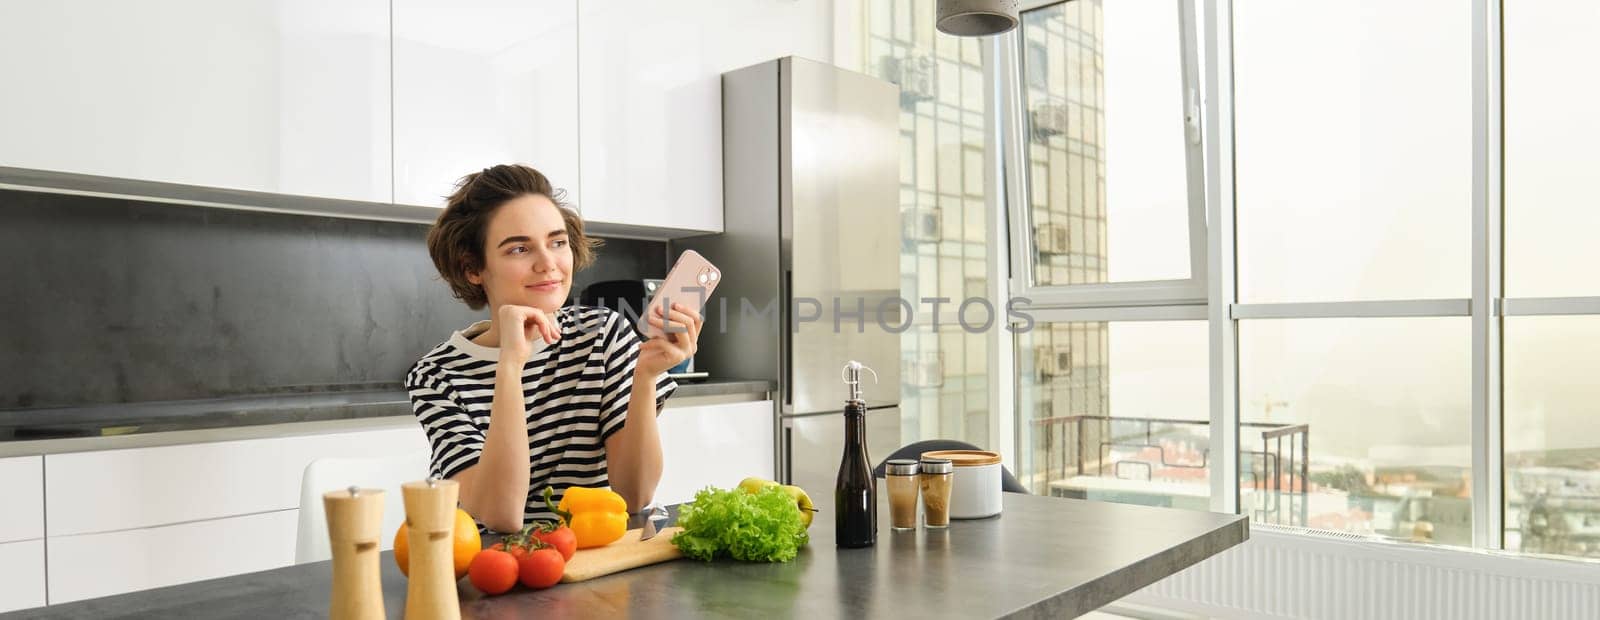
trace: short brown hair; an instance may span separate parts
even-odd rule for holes
[[[582,218],[563,201],[564,193],[554,188],[545,175],[527,165],[499,165],[466,175],[459,180],[454,191],[447,199],[446,206],[428,232],[426,244],[436,268],[455,296],[477,311],[489,303],[484,289],[468,280],[466,273],[481,270],[485,264],[486,232],[490,218],[506,202],[525,195],[540,195],[551,199],[561,213],[574,257],[574,270],[583,269],[592,263],[601,240],[586,236]]]

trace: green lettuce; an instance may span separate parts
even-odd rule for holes
[[[698,491],[693,502],[681,507],[677,524],[685,529],[673,537],[672,541],[687,557],[707,561],[720,557],[729,557],[741,561],[786,562],[795,558],[800,547],[809,543],[809,536],[794,498],[778,487],[772,486],[753,494],[739,489],[726,490],[710,486]]]

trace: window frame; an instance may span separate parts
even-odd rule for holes
[[[1176,0],[1180,35],[1177,44],[1182,76],[1181,90],[1184,109],[1172,111],[1184,117],[1190,278],[1183,279],[1058,285],[1039,285],[1034,282],[1035,253],[1032,210],[1028,202],[1032,189],[1026,137],[1031,130],[1026,115],[1024,91],[1028,78],[1026,65],[1027,47],[1019,25],[1011,31],[993,38],[1005,49],[996,72],[1007,107],[1000,124],[1004,136],[1003,165],[1008,172],[1007,213],[1022,215],[1009,218],[1010,264],[1021,267],[1011,270],[1009,288],[1014,295],[1031,299],[1030,308],[1047,308],[1206,304],[1208,263],[1206,217],[1205,175],[1200,124],[1200,98],[1199,49],[1196,41],[1194,3]],[[1034,0],[1021,2],[1018,15],[1071,2],[1078,0]]]
[[[988,165],[999,182],[990,198],[1008,242],[1009,264],[993,264],[997,291],[1031,298],[1030,314],[1036,322],[1172,320],[1206,317],[1209,331],[1211,452],[1223,456],[1213,460],[1211,498],[1213,511],[1239,513],[1239,322],[1261,319],[1468,317],[1471,323],[1471,464],[1472,548],[1505,551],[1506,497],[1503,327],[1508,316],[1600,316],[1600,296],[1506,298],[1505,293],[1504,8],[1501,0],[1473,0],[1458,10],[1470,11],[1471,133],[1470,245],[1471,275],[1470,298],[1264,303],[1240,303],[1238,295],[1233,79],[1233,0],[1179,1],[1187,127],[1192,264],[1204,263],[1189,280],[1048,286],[1033,286],[1033,240],[1026,117],[1022,102],[1025,44],[1019,30],[992,38],[986,68],[994,73],[992,138],[998,144]],[[1006,376],[992,398],[1009,400],[1011,415],[999,423],[1012,426],[1013,456],[1021,451],[1014,377]],[[1019,366],[1013,335],[999,332],[993,348],[1008,371]],[[1060,4],[1064,0],[1022,1],[1023,12]]]
[[[1472,548],[1503,550],[1503,493],[1501,316],[1503,281],[1501,270],[1502,176],[1501,60],[1500,7],[1498,0],[1471,0],[1471,30],[1472,165],[1471,196],[1471,298],[1266,303],[1239,303],[1235,280],[1224,290],[1214,291],[1213,302],[1225,305],[1225,313],[1212,309],[1225,325],[1213,325],[1213,364],[1222,364],[1230,382],[1225,400],[1214,395],[1213,423],[1228,423],[1234,430],[1235,445],[1227,454],[1237,454],[1239,360],[1237,334],[1239,322],[1260,319],[1471,317],[1471,404]],[[1207,3],[1206,34],[1211,56],[1230,59],[1225,73],[1219,73],[1207,92],[1227,93],[1222,97],[1212,97],[1214,112],[1227,121],[1208,119],[1207,136],[1226,136],[1227,173],[1208,174],[1208,181],[1226,185],[1227,193],[1213,209],[1227,211],[1227,235],[1216,249],[1222,259],[1237,265],[1234,180],[1232,82],[1233,0],[1213,0]],[[1238,512],[1237,494],[1230,508]],[[1225,486],[1228,480],[1213,480]]]

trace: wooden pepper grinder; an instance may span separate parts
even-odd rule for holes
[[[335,620],[380,620],[385,619],[379,565],[384,490],[376,489],[360,489],[352,485],[347,490],[326,492],[323,498],[333,561],[333,580],[329,617]]]
[[[459,489],[457,482],[448,480],[430,479],[404,483],[402,489],[409,533],[409,577],[405,615],[407,620],[459,620],[460,613],[453,559],[452,540]]]

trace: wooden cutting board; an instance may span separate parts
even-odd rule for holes
[[[628,530],[621,539],[606,546],[579,550],[566,565],[561,582],[566,583],[579,582],[635,568],[681,558],[682,552],[670,542],[675,534],[682,531],[682,527],[668,527],[660,530],[656,536],[647,541],[640,541],[641,529]]]

